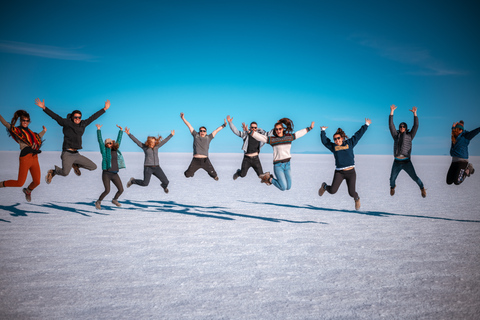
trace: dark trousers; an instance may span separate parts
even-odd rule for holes
[[[356,183],[356,173],[354,168],[349,170],[335,170],[333,180],[331,186],[326,186],[326,191],[331,194],[335,194],[340,186],[343,180],[346,180],[349,195],[355,199],[355,200],[359,199],[358,194],[355,189]]]
[[[204,169],[208,174],[209,176],[213,178],[217,177],[217,174],[214,168],[209,159],[210,158],[196,158],[194,157],[191,162],[188,168],[184,173],[184,174],[187,178],[192,177],[193,177],[196,171],[200,169]]]
[[[118,190],[115,195],[113,199],[117,200],[124,190],[123,187],[122,182],[117,172],[111,172],[104,170],[102,173],[102,179],[105,189],[105,190],[100,196],[98,200],[101,202],[110,191],[110,182],[112,182],[116,186]]]
[[[169,181],[160,166],[145,166],[144,169],[144,178],[143,180],[137,179],[133,180],[131,184],[136,184],[140,186],[148,186],[152,175],[153,175],[158,178],[161,182],[161,184],[162,188],[166,188],[168,186],[169,182]]]
[[[263,172],[263,171],[259,156],[255,156],[251,157],[244,155],[244,157],[241,165],[241,169],[237,170],[237,172],[241,178],[245,177],[249,168],[253,168],[258,176],[264,173]]]
[[[395,182],[401,170],[404,170],[412,179],[412,180],[416,182],[420,188],[421,189],[425,188],[424,187],[423,183],[421,180],[416,174],[415,170],[412,163],[410,159],[406,160],[394,160],[391,171],[390,180],[390,187],[393,188],[396,186]]]
[[[468,165],[468,161],[455,161],[457,162],[452,162],[448,171],[446,179],[446,183],[450,185],[451,184],[459,185],[463,182],[466,176],[465,169],[466,169]]]

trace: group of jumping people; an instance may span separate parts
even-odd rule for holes
[[[228,125],[234,134],[243,139],[244,156],[241,166],[233,175],[234,180],[245,177],[249,168],[253,168],[263,184],[272,185],[283,191],[290,190],[292,183],[290,162],[292,142],[310,132],[314,127],[314,121],[307,127],[295,132],[293,121],[288,118],[282,118],[276,122],[273,129],[268,132],[258,127],[257,122],[251,122],[249,128],[242,122],[242,131],[238,130],[233,123],[233,118],[228,116],[222,125],[209,134],[203,125],[197,132],[181,112],[180,117],[188,128],[193,138],[193,159],[184,174],[187,178],[193,177],[197,170],[204,169],[213,180],[218,180],[218,176],[208,156],[210,143],[217,133]],[[148,136],[144,143],[137,139],[127,127],[123,128],[117,125],[119,131],[116,140],[102,138],[101,125],[97,124],[97,136],[102,159],[102,179],[105,189],[94,204],[97,209],[101,209],[101,202],[110,191],[111,182],[116,186],[117,191],[113,198],[112,203],[120,208],[119,197],[124,191],[122,182],[118,174],[119,170],[125,167],[125,161],[119,149],[124,131],[145,153],[143,180],[132,178],[126,184],[127,188],[133,185],[148,186],[152,175],[158,178],[165,193],[169,192],[168,179],[160,166],[158,150],[174,136],[174,130],[164,139],[160,136]],[[55,176],[67,176],[73,168],[76,175],[81,176],[81,169],[94,170],[98,167],[94,162],[79,153],[82,148],[82,137],[87,126],[104,114],[110,107],[110,100],[106,101],[104,107],[83,121],[81,111],[75,110],[63,118],[45,106],[45,101],[37,98],[34,103],[62,127],[64,136],[61,156],[62,166],[56,166],[48,171],[45,180],[48,185]],[[45,125],[40,133],[35,133],[29,128],[30,116],[25,110],[17,110],[9,124],[0,114],[0,120],[6,128],[8,133],[20,146],[19,168],[17,180],[0,181],[0,187],[23,187],[29,170],[33,180],[23,191],[27,201],[31,202],[31,193],[40,183],[41,176],[38,158],[43,141],[42,139],[47,130]],[[354,199],[356,211],[360,209],[360,198],[356,190],[356,177],[354,155],[354,148],[365,133],[371,123],[371,119],[365,119],[365,123],[350,139],[340,127],[333,135],[333,143],[326,135],[327,126],[321,126],[321,140],[323,145],[334,154],[335,168],[332,184],[323,183],[317,193],[320,197],[326,192],[335,194],[343,181],[346,181],[349,195]],[[390,105],[389,127],[394,143],[394,159],[390,176],[390,195],[395,194],[397,176],[403,170],[416,182],[420,189],[422,197],[426,198],[426,190],[421,180],[417,175],[411,161],[412,142],[418,129],[419,124],[416,106],[410,110],[414,116],[413,128],[409,131],[406,122],[401,122],[397,130],[392,119],[397,106]],[[472,164],[468,162],[468,144],[480,131],[480,127],[471,131],[464,130],[464,121],[454,122],[452,128],[450,153],[452,160],[446,179],[447,184],[459,185],[475,171]],[[260,150],[266,143],[273,147],[273,174],[263,171],[259,156]]]

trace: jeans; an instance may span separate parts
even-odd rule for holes
[[[274,170],[275,176],[272,180],[272,184],[276,186],[279,189],[283,191],[288,190],[291,188],[292,181],[291,180],[291,175],[290,160],[289,162],[283,163],[278,163],[274,165]]]
[[[415,170],[412,163],[410,159],[406,160],[395,160],[392,166],[390,180],[390,188],[394,188],[396,184],[395,183],[396,179],[401,170],[405,170],[406,173],[417,183],[421,190],[422,189],[424,188],[423,182],[421,180],[416,174]]]

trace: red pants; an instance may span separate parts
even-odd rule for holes
[[[20,163],[18,175],[18,180],[10,180],[4,181],[4,187],[22,187],[25,183],[27,176],[29,170],[31,174],[33,179],[33,180],[28,187],[29,191],[35,189],[40,183],[41,177],[41,173],[37,155],[32,154],[28,154],[19,158],[19,163]]]

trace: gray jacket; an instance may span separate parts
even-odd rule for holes
[[[154,146],[154,148],[151,148],[147,146],[143,143],[138,140],[133,134],[128,134],[129,137],[141,148],[142,148],[145,154],[144,166],[159,166],[159,164],[158,149],[171,139],[173,137],[171,133],[167,138],[166,138],[161,141],[158,145]]]
[[[412,142],[415,136],[418,129],[419,124],[418,117],[414,115],[414,124],[411,130],[406,130],[403,134],[395,128],[393,121],[393,115],[389,115],[389,128],[392,136],[394,140],[394,157],[398,157],[402,155],[408,158],[411,156]]]
[[[239,131],[232,122],[227,121],[230,127],[230,128],[234,134],[242,138],[244,141],[242,148],[243,152],[247,152],[248,148],[248,140],[249,132],[245,131]],[[267,132],[260,128],[258,128],[257,131],[260,134],[267,136],[268,134]],[[260,149],[265,143],[261,141],[260,141]]]

